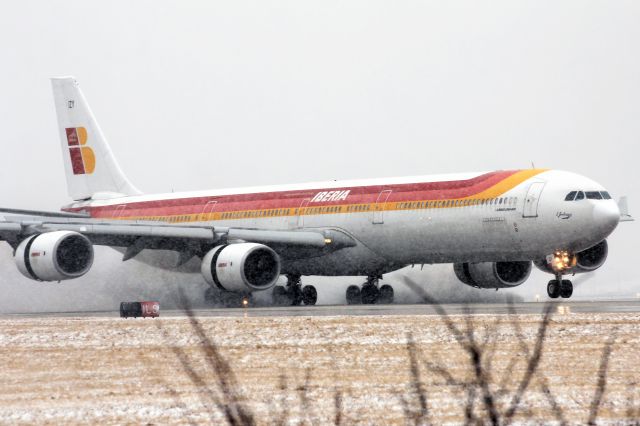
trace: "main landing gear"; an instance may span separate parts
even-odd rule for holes
[[[570,298],[573,292],[573,283],[569,280],[563,280],[561,274],[558,274],[554,280],[549,281],[547,286],[547,290],[549,297],[554,299],[559,297],[566,298]]]
[[[372,276],[367,278],[367,281],[360,287],[356,285],[349,286],[346,291],[346,300],[348,305],[359,304],[389,304],[393,302],[394,296],[394,291],[392,286],[386,284],[378,287],[380,276]]]
[[[317,301],[317,291],[315,287],[311,285],[301,286],[301,279],[299,275],[287,275],[287,283],[286,287],[277,285],[272,289],[272,300],[274,305],[279,306],[297,306],[303,303],[306,305],[315,305]]]

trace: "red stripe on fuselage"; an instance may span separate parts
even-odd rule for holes
[[[346,200],[336,201],[310,202],[308,207],[368,203],[375,202],[380,192],[384,190],[392,190],[388,202],[398,202],[420,200],[440,200],[470,197],[487,189],[518,171],[499,171],[487,173],[471,179],[452,181],[380,185],[334,188],[319,188],[315,189],[228,195],[134,202],[100,207],[88,207],[81,210],[88,210],[93,218],[114,218],[117,207],[126,204],[126,208],[122,213],[121,218],[147,216],[166,216],[200,214],[208,202],[217,201],[214,211],[218,213],[249,210],[298,208],[305,199],[311,199],[321,191],[350,191]],[[82,208],[71,208],[64,211],[78,211]]]

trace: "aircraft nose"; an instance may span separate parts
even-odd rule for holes
[[[619,222],[620,218],[620,212],[616,203],[612,200],[610,201],[597,203],[594,207],[593,212],[593,218],[596,228],[604,234],[603,238],[607,236],[615,229]]]

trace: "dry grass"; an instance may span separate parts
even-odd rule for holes
[[[564,423],[586,423],[592,414],[601,421],[632,422],[640,413],[637,385],[640,381],[639,329],[640,316],[635,314],[552,315],[547,323],[536,367],[530,375],[541,325],[540,315],[482,316],[423,317],[419,316],[374,317],[207,318],[163,318],[158,320],[91,318],[0,319],[0,361],[2,368],[0,395],[0,417],[6,423],[133,423],[334,424],[482,423],[530,420]],[[471,340],[476,346],[476,353],[468,347]],[[529,374],[525,390],[518,391]]]

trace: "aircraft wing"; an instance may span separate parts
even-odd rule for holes
[[[53,215],[37,212],[0,209],[0,240],[4,240],[15,248],[24,238],[36,234],[62,230],[79,232],[89,238],[93,244],[127,248],[123,260],[131,259],[144,249],[174,250],[190,256],[202,255],[213,246],[238,242],[253,242],[268,245],[285,258],[298,257],[303,253],[307,255],[317,255],[356,245],[355,241],[347,235],[337,230],[280,230],[252,229],[203,225],[169,224],[162,222],[111,220],[93,219],[74,214],[57,213]]]

